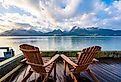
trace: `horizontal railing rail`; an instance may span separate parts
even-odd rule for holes
[[[23,55],[21,54],[17,55],[16,55],[10,58],[5,60],[2,62],[0,62],[0,78],[13,69],[21,63],[19,62],[23,59]]]

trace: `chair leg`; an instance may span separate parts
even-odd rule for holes
[[[54,79],[56,82],[56,63],[54,63]]]
[[[49,75],[47,73],[45,76],[44,74],[44,80],[43,78],[42,82],[47,82],[48,78]]]
[[[72,82],[78,82],[75,76],[71,71],[70,74],[72,78],[74,81]]]
[[[90,75],[94,82],[99,82],[95,75],[94,75],[90,69],[87,69],[86,72]]]
[[[67,63],[68,62],[64,61],[64,75],[66,75],[66,71]]]
[[[25,76],[21,82],[26,82],[28,78],[32,75],[33,71],[29,71],[29,72],[26,77]]]
[[[69,72],[69,75],[70,73],[72,80],[73,78],[73,82],[78,82],[75,76],[70,70],[68,66],[68,64],[66,64],[66,67]]]
[[[54,68],[54,79],[56,82],[56,62],[54,62],[50,70],[51,71],[49,71],[47,76],[50,76],[51,73]]]
[[[34,76],[35,76],[35,82],[37,82],[36,72]]]

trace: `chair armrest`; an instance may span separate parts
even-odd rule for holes
[[[95,58],[93,58],[92,62],[99,62],[99,60]]]
[[[79,66],[77,64],[72,61],[66,56],[62,54],[61,55],[62,59],[68,63],[69,64],[73,66],[74,67]]]
[[[59,54],[55,55],[55,56],[50,59],[52,60],[48,60],[50,61],[45,64],[43,65],[33,63],[26,61],[27,64],[39,67],[46,67],[55,61],[59,56]]]
[[[46,67],[52,63],[56,61],[56,60],[59,56],[59,54],[57,54],[51,58],[48,62],[43,65],[45,67]]]

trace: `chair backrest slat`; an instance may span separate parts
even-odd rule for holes
[[[75,71],[80,72],[80,70],[84,70],[85,69],[88,67],[90,63],[92,63],[93,58],[94,58],[99,51],[101,51],[101,47],[97,46],[92,46],[94,47],[91,47],[83,49],[81,55],[79,59],[78,57],[78,63],[77,61],[78,66],[75,70]],[[80,67],[81,66],[83,67]]]
[[[92,58],[93,60],[93,55],[96,55],[94,54],[95,52],[95,48],[97,47],[93,46],[95,47],[90,47],[86,50],[88,51],[85,51],[86,56],[84,61],[81,63],[91,63],[87,60],[90,60]]]
[[[20,49],[23,53],[28,62],[36,64],[43,65],[43,62],[41,54],[42,54],[39,50],[39,49],[40,48],[36,47],[26,44],[22,44],[21,46],[20,44]],[[30,65],[34,71],[38,72],[39,73],[45,73],[46,71],[44,67],[40,67],[42,68],[36,66]]]
[[[101,49],[102,48],[98,46],[94,46],[92,47],[86,48],[82,50],[82,53],[79,59],[78,58],[78,63],[77,64],[79,65],[88,63],[92,61],[94,57]]]

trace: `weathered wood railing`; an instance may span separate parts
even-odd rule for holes
[[[17,55],[2,62],[0,62],[0,78],[2,78],[5,74],[9,72],[13,69],[21,63],[19,62],[23,59],[23,55],[22,54],[18,54],[20,55]]]

